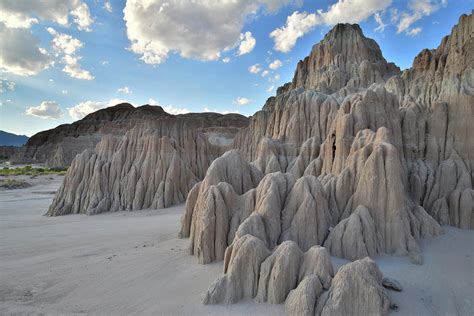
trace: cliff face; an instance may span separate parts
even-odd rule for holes
[[[49,215],[62,215],[74,213],[95,214],[108,211],[133,210],[151,207],[166,207],[184,201],[188,192],[196,182],[203,178],[210,163],[230,148],[236,133],[243,127],[248,125],[248,119],[238,114],[194,113],[174,116],[163,111],[160,107],[146,106],[127,112],[118,115],[122,119],[117,119],[117,114],[106,111],[97,116],[107,119],[101,131],[102,137],[95,147],[88,148],[74,158],[69,171],[48,212]]]
[[[49,166],[69,166],[76,155],[87,149],[93,149],[100,141],[103,135],[125,136],[126,132],[135,127],[160,122],[163,126],[172,127],[175,121],[179,125],[188,124],[192,121],[193,128],[230,127],[240,128],[248,125],[248,119],[239,115],[229,115],[222,119],[220,114],[198,114],[172,115],[167,113],[159,106],[144,105],[136,108],[126,102],[115,106],[99,110],[74,123],[61,125],[51,130],[43,131],[32,136],[26,144],[14,158],[15,163],[45,163]]]
[[[98,212],[166,206],[183,200],[188,192],[180,237],[190,237],[190,251],[202,264],[224,259],[224,273],[210,288],[203,299],[205,303],[230,303],[251,298],[273,303],[287,302],[287,309],[305,314],[346,314],[354,309],[359,314],[386,314],[390,303],[382,284],[382,277],[374,262],[363,257],[384,253],[409,257],[413,263],[421,264],[423,258],[417,240],[442,234],[442,224],[474,230],[473,147],[474,122],[473,37],[474,15],[461,16],[458,24],[436,50],[423,52],[415,58],[413,67],[403,72],[384,59],[377,44],[363,35],[359,25],[338,24],[320,43],[314,46],[310,55],[298,64],[293,81],[281,87],[251,119],[248,127],[223,131],[225,119],[212,127],[189,128],[195,120],[186,121],[186,116],[165,118],[156,125],[148,125],[149,132],[136,128],[118,140],[105,136],[93,152],[84,152],[75,159],[49,211],[49,215]],[[334,275],[326,252],[355,261]],[[167,120],[181,120],[171,128],[162,123]],[[222,142],[223,133],[233,136]]]

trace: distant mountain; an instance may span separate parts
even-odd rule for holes
[[[23,135],[18,135],[0,130],[0,146],[15,146],[19,147],[23,145],[27,142],[29,138],[27,136]]]

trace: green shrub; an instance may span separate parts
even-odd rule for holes
[[[60,167],[52,168],[45,168],[41,167],[37,168],[33,168],[32,166],[24,166],[26,167],[14,168],[8,168],[6,167],[2,169],[0,169],[0,176],[26,175],[33,175],[31,176],[44,175],[55,174],[62,175],[66,173],[67,169],[67,168]]]

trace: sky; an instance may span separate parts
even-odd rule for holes
[[[136,106],[147,104],[159,105],[172,114],[191,112],[236,112],[248,116],[261,109],[266,99],[275,94],[276,88],[292,79],[297,62],[309,54],[311,50],[336,23],[359,23],[365,35],[377,41],[385,58],[403,69],[409,68],[415,56],[424,48],[436,48],[444,36],[449,34],[461,14],[470,13],[474,6],[473,0],[203,0],[0,0],[0,130],[31,136],[40,131],[75,121],[96,110],[122,102],[128,102]]]

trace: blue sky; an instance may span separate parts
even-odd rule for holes
[[[366,36],[378,42],[386,59],[395,63],[403,69],[410,67],[414,57],[424,48],[435,48],[457,22],[460,14],[472,12],[474,2],[470,0],[443,0],[393,1],[389,0],[303,1],[285,0],[223,1],[218,5],[212,0],[200,0],[191,5],[189,1],[135,0],[106,1],[100,0],[48,0],[40,1],[2,0],[0,11],[0,46],[1,110],[0,129],[30,136],[37,132],[79,119],[89,112],[125,100],[137,106],[151,102],[162,106],[173,113],[212,111],[233,112],[250,115],[261,108],[268,97],[274,94],[277,87],[291,80],[297,61],[308,55],[312,47],[337,22],[359,22]]]

